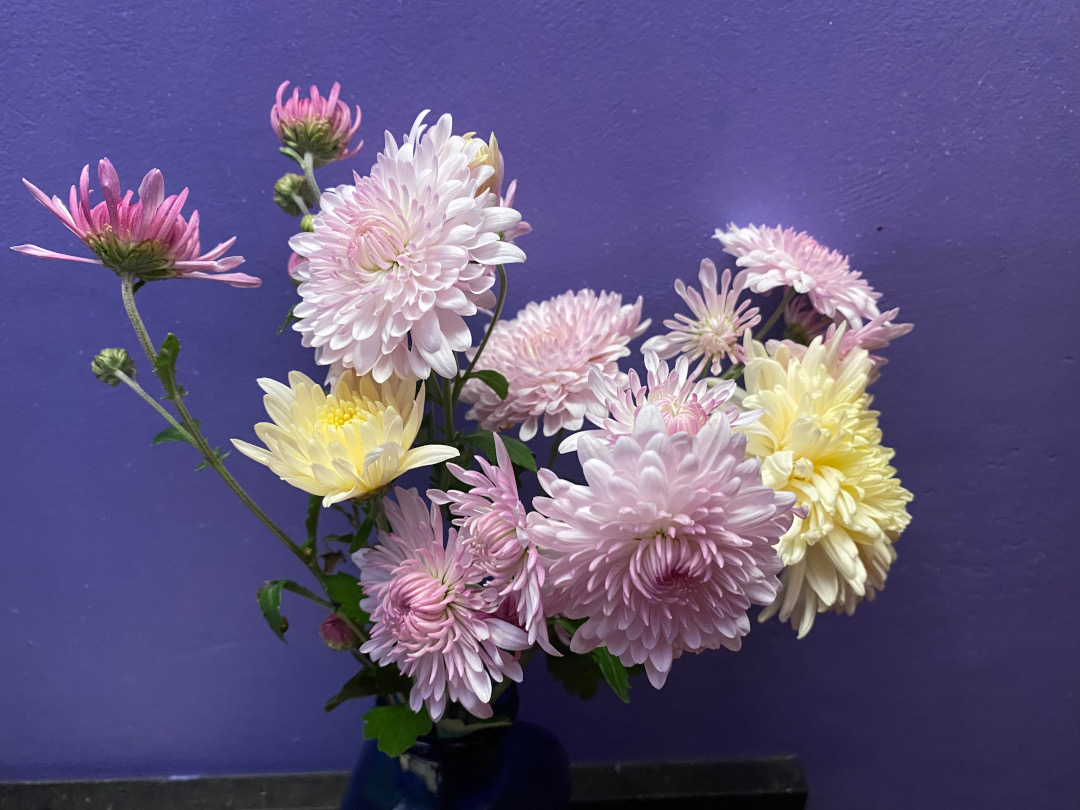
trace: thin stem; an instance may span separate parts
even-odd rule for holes
[[[560,428],[555,435],[551,449],[547,466],[549,469],[553,468],[555,462],[559,455],[559,447],[562,441],[565,430],[564,428]]]
[[[788,304],[794,296],[795,291],[793,287],[787,287],[784,296],[776,309],[762,327],[760,328],[755,336],[755,340],[761,341],[775,324]]]
[[[185,428],[181,426],[173,416],[167,411],[136,382],[119,369],[113,372],[114,376],[126,385],[162,416],[181,436],[186,441],[194,445],[194,440]]]
[[[306,216],[310,214],[310,211],[307,205],[303,199],[299,194],[294,194],[290,196],[294,202],[302,212]]]
[[[460,395],[461,389],[476,365],[494,329],[500,318],[505,301],[507,288],[505,268],[500,263],[497,267],[500,284],[500,289],[492,320],[473,357],[462,376],[456,379],[453,386],[452,402],[456,405]]]
[[[125,310],[133,326],[141,346],[150,362],[152,367],[156,365],[157,359],[157,353],[136,307],[134,300],[134,291],[135,275],[130,273],[123,273],[121,277],[122,285],[122,297]]]
[[[313,156],[311,152],[306,152],[302,164],[304,170],[304,174],[310,188],[313,192],[317,201],[321,196],[321,191],[314,176]]]

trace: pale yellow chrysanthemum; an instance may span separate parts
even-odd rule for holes
[[[905,506],[913,496],[901,486],[890,463],[895,451],[882,446],[876,411],[870,410],[871,397],[865,391],[872,365],[865,350],[856,349],[840,357],[841,329],[827,343],[820,337],[797,353],[784,343],[770,343],[768,348],[746,337],[745,410],[761,409],[761,418],[741,428],[748,438],[747,453],[761,459],[763,483],[775,490],[793,492],[806,517],[796,517],[775,548],[786,567],[781,577],[783,586],[775,602],[761,613],[761,621],[779,613],[781,621],[789,621],[802,638],[811,628],[816,614],[831,609],[851,615],[860,600],[871,599],[884,585],[886,574],[896,555],[892,545],[911,519]]]
[[[418,389],[415,381],[392,377],[380,385],[369,375],[360,377],[350,371],[343,373],[330,394],[301,372],[289,372],[289,387],[265,377],[257,381],[266,394],[263,402],[273,423],[259,422],[254,429],[266,449],[235,439],[232,443],[244,454],[268,467],[288,483],[311,494],[322,496],[324,507],[350,498],[363,497],[388,485],[407,470],[438,463],[460,455],[454,447],[434,444],[412,448],[423,416],[424,388]]]

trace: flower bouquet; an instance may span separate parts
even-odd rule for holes
[[[98,165],[99,202],[92,202],[88,166],[64,203],[23,182],[89,249],[91,255],[68,255],[26,244],[13,249],[30,255],[102,265],[115,273],[145,364],[122,349],[104,349],[92,362],[98,380],[133,391],[167,423],[153,441],[189,443],[306,570],[306,580],[274,579],[258,588],[258,603],[273,633],[284,640],[283,592],[318,603],[328,614],[319,631],[327,645],[356,658],[357,672],[327,704],[327,711],[354,697],[378,698],[364,717],[364,735],[407,770],[409,751],[507,726],[514,714],[505,687],[522,679],[524,663],[541,651],[552,674],[576,694],[589,697],[603,681],[626,701],[631,677],[642,674],[659,689],[679,656],[711,649],[739,650],[755,605],[761,621],[777,615],[805,637],[820,612],[850,613],[883,588],[911,497],[895,476],[867,390],[886,361],[875,353],[909,330],[841,254],[792,229],[729,226],[714,233],[738,272],[701,261],[697,288],[674,282],[687,307],[641,345],[640,369],[619,369],[649,325],[637,300],[585,289],[528,305],[510,319],[502,312],[514,266],[527,258],[516,242],[527,234],[498,142],[454,133],[452,118],[419,116],[400,142],[389,134],[368,175],[322,191],[314,173],[328,163],[355,157],[360,120],[339,97],[339,87],[284,97],[288,81],[280,86],[270,119],[284,154],[299,166],[275,183],[274,200],[299,222],[288,267],[300,298],[286,319],[326,372],[325,384],[297,370],[285,382],[260,378],[268,418],[253,429],[261,444],[234,438],[237,450],[310,496],[305,538],[290,538],[241,487],[186,405],[177,336],[155,340],[139,314],[135,295],[151,281],[208,278],[246,289],[261,280],[233,270],[244,260],[228,254],[234,238],[201,252],[198,214],[182,215],[188,192],[166,197],[161,172],[150,170],[133,196],[106,158]],[[541,469],[530,443],[542,432],[552,453]],[[142,386],[151,374],[163,390],[163,400]],[[439,779],[423,772],[424,789],[438,790]]]

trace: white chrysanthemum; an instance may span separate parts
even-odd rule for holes
[[[452,117],[445,115],[425,133],[424,111],[399,147],[390,133],[370,175],[323,193],[312,233],[299,233],[289,241],[293,249],[307,260],[307,280],[301,284],[294,328],[303,335],[303,345],[315,347],[317,363],[372,374],[379,383],[392,376],[427,378],[432,370],[445,377],[453,377],[458,369],[455,354],[471,347],[471,333],[463,318],[493,304],[494,265],[525,261],[522,250],[500,239],[499,233],[520,223],[519,212],[499,205],[497,194],[484,188],[494,171],[490,164],[472,162],[484,142],[452,135]]]
[[[761,616],[762,621],[778,613],[782,621],[790,620],[802,638],[811,628],[816,614],[830,609],[851,614],[860,600],[872,598],[884,585],[886,574],[895,556],[893,544],[911,519],[905,506],[913,496],[901,486],[890,463],[895,451],[882,446],[876,411],[869,410],[871,399],[866,392],[871,363],[864,349],[853,349],[842,357],[844,326],[827,341],[818,336],[804,352],[794,353],[786,343],[771,343],[769,348],[747,339],[744,407],[762,410],[759,419],[740,428],[748,436],[747,453],[762,460],[762,477],[767,487],[794,494],[806,517],[797,517],[776,548],[785,565],[780,596]]]
[[[273,423],[258,423],[254,431],[265,444],[265,449],[234,438],[233,443],[243,454],[268,467],[283,480],[308,493],[322,496],[324,507],[350,498],[361,497],[383,488],[407,470],[435,464],[460,455],[454,447],[435,444],[412,448],[423,415],[424,388],[417,393],[415,381],[394,378],[381,384],[349,372],[343,375],[331,394],[327,395],[321,386],[296,370],[289,374],[289,387],[266,377],[257,381],[266,394],[263,402]]]

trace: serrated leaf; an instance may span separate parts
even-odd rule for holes
[[[305,526],[307,534],[307,544],[311,546],[315,546],[317,539],[317,533],[319,517],[322,507],[322,497],[317,495],[311,495],[309,498],[307,517],[305,521]]]
[[[288,622],[280,613],[281,592],[285,584],[285,580],[266,581],[258,590],[257,597],[260,608],[270,628],[278,638],[284,642],[286,641],[284,634],[288,627]]]
[[[519,440],[512,437],[500,434],[512,463],[521,468],[535,472],[537,468],[535,458],[528,446]],[[465,439],[475,445],[488,460],[494,463],[496,458],[496,448],[493,435],[490,431],[481,430],[468,434]]]
[[[330,712],[348,700],[397,693],[408,693],[412,686],[411,680],[401,674],[394,665],[373,669],[363,669],[344,684],[341,690],[327,701],[323,711]]]
[[[171,426],[163,430],[153,437],[152,441],[152,445],[156,445],[168,442],[188,442],[188,438],[174,427]],[[194,420],[196,426],[199,426],[201,420]]]
[[[607,647],[598,647],[592,651],[591,655],[596,662],[602,675],[613,691],[624,703],[629,703],[629,678],[626,668],[618,658],[608,651]]]
[[[398,757],[414,745],[418,737],[431,731],[432,722],[426,711],[419,713],[413,712],[406,703],[386,706],[375,706],[364,715],[363,738],[376,740],[378,749],[389,757]]]
[[[155,373],[159,378],[167,391],[172,391],[175,384],[175,369],[180,346],[180,342],[175,334],[169,333],[163,341],[158,351],[153,367]]]
[[[500,373],[494,370],[481,370],[470,372],[469,379],[475,378],[485,383],[501,400],[505,400],[509,392],[509,385],[507,379]]]
[[[231,454],[231,450],[224,450],[219,446],[212,451],[219,460],[223,460]],[[209,461],[205,460],[196,466],[195,471],[199,471],[207,468],[212,465]]]
[[[340,607],[340,611],[357,624],[363,625],[369,622],[370,618],[367,613],[360,609],[359,604],[364,595],[359,581],[352,575],[346,572],[340,572],[324,577],[324,586],[329,597]]]

